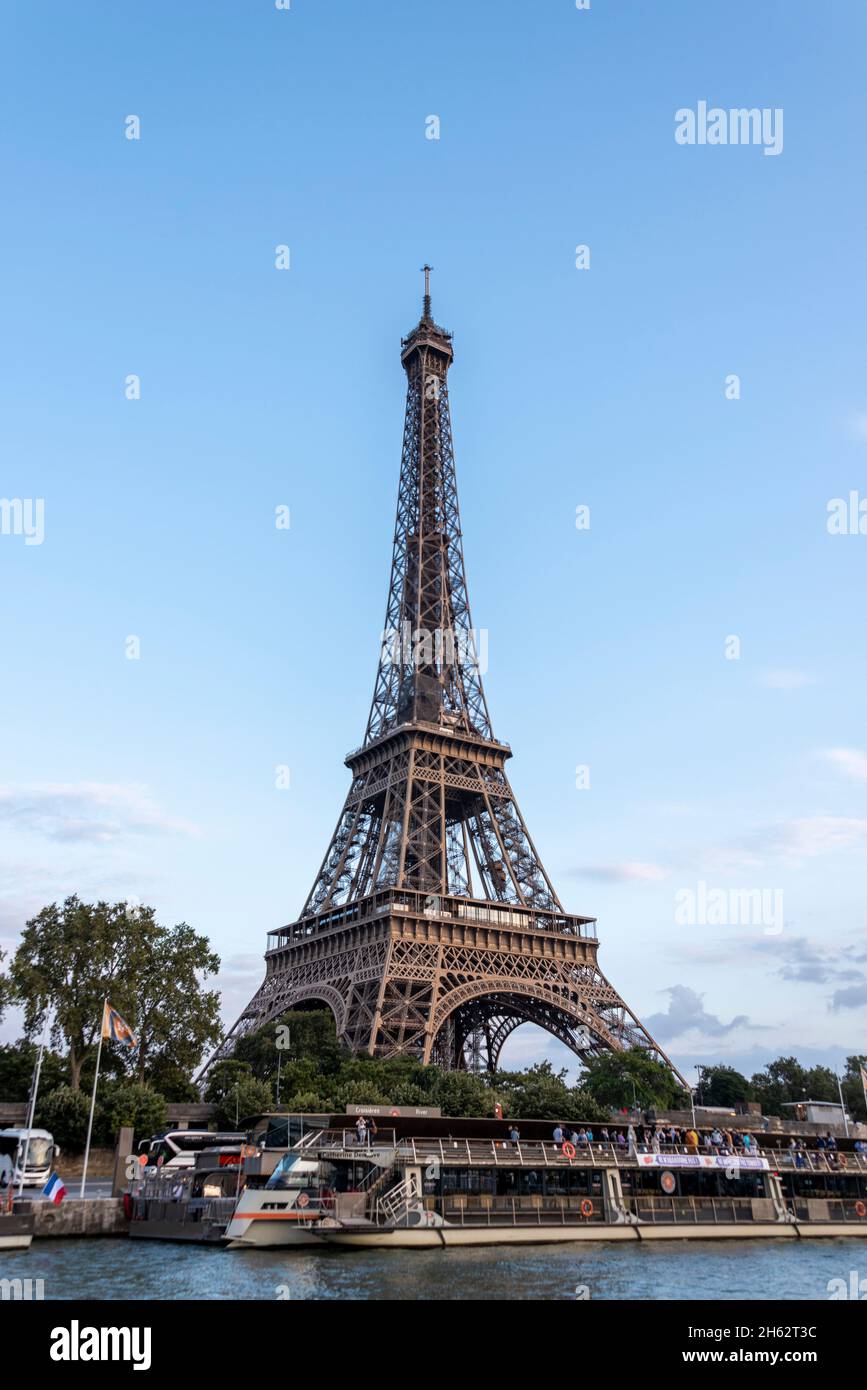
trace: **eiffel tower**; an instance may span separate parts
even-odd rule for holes
[[[450,1068],[496,1068],[503,1045],[514,1029],[527,1022],[540,1025],[581,1057],[639,1046],[674,1068],[598,967],[595,919],[565,912],[528,833],[506,774],[511,748],[494,737],[482,684],[477,635],[472,627],[463,557],[447,381],[453,358],[452,335],[432,320],[429,269],[426,265],[422,318],[400,347],[408,384],[397,512],[383,642],[364,742],[344,760],[353,777],[337,827],[298,920],[269,934],[265,980],[213,1059],[230,1055],[238,1038],[293,1009],[329,1006],[340,1038],[353,1052],[385,1057],[408,1053]]]

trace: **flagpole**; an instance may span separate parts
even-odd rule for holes
[[[18,1195],[20,1200],[22,1194],[27,1162],[29,1155],[30,1137],[35,1115],[35,1108],[48,1027],[48,1015],[46,1015],[42,1038],[37,1056],[32,1084],[27,1120],[27,1131],[24,1150],[19,1178],[19,1188]]]
[[[103,1008],[100,1020],[99,1031],[99,1040],[96,1061],[96,1067],[93,1086],[82,1175],[80,1194],[82,1200],[85,1196],[85,1187],[88,1165],[99,1073],[105,1020],[105,1016],[107,1001],[107,996],[103,1003]]]
[[[849,1138],[849,1130],[848,1119],[842,1089],[842,1083],[839,1074],[837,1074],[838,1090],[841,1108],[843,1113],[845,1136]]]

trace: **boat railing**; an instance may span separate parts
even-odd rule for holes
[[[377,1200],[375,1204],[375,1218],[378,1224],[385,1225],[393,1224],[406,1214],[413,1201],[418,1199],[417,1189],[411,1179],[404,1179]]]
[[[627,1209],[643,1221],[652,1224],[728,1224],[742,1222],[755,1223],[758,1214],[752,1198],[726,1197],[714,1197],[666,1196],[650,1194],[634,1196],[626,1199]],[[768,1219],[772,1219],[769,1203],[767,1215]]]
[[[585,1226],[607,1221],[602,1201],[579,1196],[567,1197],[551,1195],[495,1196],[449,1193],[443,1197],[442,1212],[444,1218],[449,1224],[473,1227],[510,1224],[517,1227],[529,1225],[576,1225]]]
[[[789,1203],[789,1209],[797,1221],[813,1224],[820,1223],[843,1223],[861,1226],[867,1235],[867,1210],[863,1201],[853,1197],[848,1199],[842,1198],[814,1196],[799,1196]]]
[[[652,1153],[666,1155],[722,1154],[721,1150],[698,1150],[683,1144],[638,1144],[633,1147],[619,1145],[612,1141],[597,1141],[556,1143],[552,1141],[441,1139],[414,1139],[399,1142],[396,1152],[398,1156],[422,1163],[485,1165],[514,1167],[635,1166],[637,1155]],[[730,1156],[735,1159],[761,1156],[759,1150],[754,1147],[739,1149]]]
[[[307,1152],[324,1150],[345,1155],[358,1156],[384,1149],[390,1151],[396,1147],[396,1131],[392,1128],[378,1129],[374,1136],[368,1132],[362,1140],[354,1126],[340,1129],[326,1129],[312,1131],[294,1146],[294,1150]]]
[[[867,1173],[867,1154],[829,1150],[777,1148],[756,1143],[750,1145],[690,1146],[684,1143],[643,1142],[623,1146],[610,1139],[559,1143],[537,1140],[429,1138],[396,1139],[394,1129],[383,1129],[361,1140],[354,1128],[316,1130],[294,1147],[306,1151],[326,1151],[335,1156],[354,1157],[384,1153],[395,1160],[431,1165],[558,1167],[567,1166],[635,1166],[637,1156],[648,1154],[716,1157],[734,1160],[762,1158],[779,1170],[830,1173]]]
[[[796,1149],[766,1149],[763,1154],[780,1170],[790,1172],[811,1172],[844,1175],[848,1173],[867,1173],[867,1155],[853,1152],[842,1152],[838,1150]]]
[[[184,1225],[197,1225],[210,1222],[227,1225],[236,1207],[236,1197],[204,1197],[186,1198],[166,1192],[151,1191],[137,1194],[133,1199],[133,1220],[170,1221]]]

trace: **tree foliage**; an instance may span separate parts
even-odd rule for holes
[[[283,1109],[321,1113],[342,1110],[348,1103],[439,1107],[444,1116],[493,1116],[498,1103],[507,1119],[537,1117],[573,1121],[605,1121],[609,1113],[587,1088],[568,1084],[566,1071],[555,1073],[547,1061],[524,1072],[469,1073],[444,1071],[434,1065],[423,1066],[417,1059],[406,1056],[384,1059],[349,1055],[337,1042],[332,1014],[328,1010],[290,1013],[240,1041],[233,1061],[216,1067],[209,1078],[207,1097],[233,1112],[232,1088],[238,1082],[237,1066],[249,1068],[250,1075],[276,1087],[278,1056],[280,1060],[280,1102]]]
[[[36,1117],[36,1126],[48,1130],[53,1136],[57,1144],[67,1151],[78,1152],[84,1149],[89,1111],[89,1098],[80,1090],[75,1090],[68,1085],[63,1085],[51,1091],[40,1095],[37,1106]]]
[[[862,1068],[867,1069],[867,1054],[848,1056],[842,1084],[845,1103],[850,1113],[854,1118],[863,1122],[867,1119],[867,1107],[861,1073]]]
[[[755,1099],[761,1103],[763,1114],[780,1115],[783,1104],[811,1100],[840,1103],[836,1075],[828,1068],[821,1065],[806,1069],[792,1056],[777,1059],[769,1063],[763,1072],[754,1074],[751,1083]]]
[[[47,1013],[52,1015],[51,1039],[55,1048],[65,1047],[70,1086],[78,1091],[85,1065],[93,1059],[101,1025],[103,1001],[107,996],[138,1035],[139,1047],[133,1055],[114,1049],[106,1060],[107,1070],[134,1072],[141,1083],[164,1060],[191,1071],[207,1046],[220,1038],[219,997],[216,991],[206,991],[201,982],[219,969],[219,958],[209,950],[207,941],[184,923],[168,929],[157,924],[153,907],[131,908],[124,902],[87,904],[72,895],[61,906],[52,903],[27,922],[9,972],[14,999],[23,1006],[25,1034],[30,1040],[40,1032]]]
[[[549,1062],[545,1061],[522,1072],[497,1072],[491,1083],[503,1105],[504,1114],[511,1118],[545,1118],[557,1121],[603,1121],[610,1118],[608,1109],[600,1105],[592,1092],[567,1084],[565,1069],[555,1073]]]
[[[250,1063],[229,1059],[215,1065],[210,1072],[205,1093],[205,1100],[216,1107],[216,1121],[219,1128],[234,1129],[252,1116],[273,1108],[273,1098],[270,1084],[254,1076]]]
[[[110,1146],[115,1143],[121,1126],[129,1126],[133,1128],[136,1140],[151,1136],[166,1125],[166,1109],[165,1098],[146,1084],[137,1081],[123,1080],[109,1083],[104,1087],[100,1083],[94,1130],[96,1141]]]
[[[28,1101],[39,1046],[23,1038],[12,1044],[0,1044],[0,1100],[6,1103]],[[63,1084],[67,1075],[66,1061],[62,1055],[46,1049],[42,1063],[39,1085],[40,1093],[49,1091]]]
[[[726,1107],[753,1100],[754,1096],[753,1088],[749,1080],[731,1066],[720,1064],[702,1068],[700,1085],[698,1089],[698,1098],[703,1105]]]
[[[588,1059],[585,1073],[580,1082],[580,1090],[602,1106],[613,1108],[631,1108],[634,1100],[640,1108],[674,1108],[684,1103],[685,1095],[682,1087],[665,1065],[657,1061],[643,1049],[637,1047],[623,1052],[602,1054]]]
[[[166,1125],[165,1098],[148,1085],[125,1079],[101,1082],[97,1093],[92,1140],[94,1144],[113,1147],[122,1126],[132,1126],[136,1140],[148,1137]],[[62,1084],[38,1096],[35,1124],[50,1131],[58,1144],[68,1152],[82,1152],[85,1146],[90,1106],[90,1095]]]

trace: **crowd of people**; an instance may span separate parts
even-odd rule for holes
[[[807,1146],[802,1138],[791,1137],[787,1146],[793,1160],[794,1166],[798,1168],[806,1168],[808,1164],[807,1151],[812,1148],[813,1153],[822,1153],[827,1161],[828,1166],[833,1169],[845,1167],[847,1163],[845,1154],[840,1154],[836,1138],[829,1132],[824,1135],[819,1135],[812,1146]],[[867,1155],[867,1142],[856,1138],[853,1145],[853,1151],[856,1155],[863,1156]]]
[[[556,1123],[551,1136],[555,1144],[571,1143],[575,1148],[588,1150],[593,1146],[642,1153],[686,1152],[718,1154],[756,1154],[760,1151],[757,1141],[749,1131],[735,1131],[717,1128],[700,1134],[697,1129],[658,1124],[616,1129],[603,1126],[597,1131],[583,1126],[577,1130],[564,1123]],[[513,1126],[510,1137],[515,1143],[517,1130]]]
[[[716,1127],[700,1133],[697,1128],[660,1124],[629,1125],[625,1128],[602,1126],[597,1130],[586,1126],[575,1128],[564,1122],[556,1122],[551,1136],[555,1145],[571,1144],[577,1153],[613,1149],[624,1154],[647,1153],[686,1153],[720,1155],[759,1156],[764,1150],[750,1131]],[[787,1146],[797,1167],[807,1167],[807,1150],[823,1152],[832,1166],[840,1164],[837,1141],[830,1131],[808,1144],[804,1138],[791,1137]],[[358,1114],[355,1123],[357,1145],[371,1146],[376,1143],[377,1127],[374,1118]],[[511,1122],[508,1138],[516,1146],[522,1137],[517,1123]],[[867,1156],[867,1141],[854,1141],[854,1153]],[[765,1143],[764,1152],[774,1151]]]
[[[583,1150],[612,1148],[629,1153],[688,1153],[718,1155],[758,1156],[763,1152],[772,1153],[774,1148],[766,1141],[763,1147],[750,1131],[717,1127],[701,1132],[696,1128],[661,1124],[615,1129],[603,1126],[597,1131],[583,1126],[577,1130],[565,1123],[556,1123],[551,1136],[555,1144],[569,1143],[578,1151]],[[846,1162],[839,1154],[837,1140],[830,1131],[807,1143],[805,1138],[790,1138],[787,1145],[797,1167],[807,1166],[807,1151],[824,1153],[831,1167]],[[854,1153],[867,1156],[867,1141],[857,1139],[853,1146]],[[510,1132],[512,1143],[517,1142],[520,1137],[517,1127],[513,1125]]]

